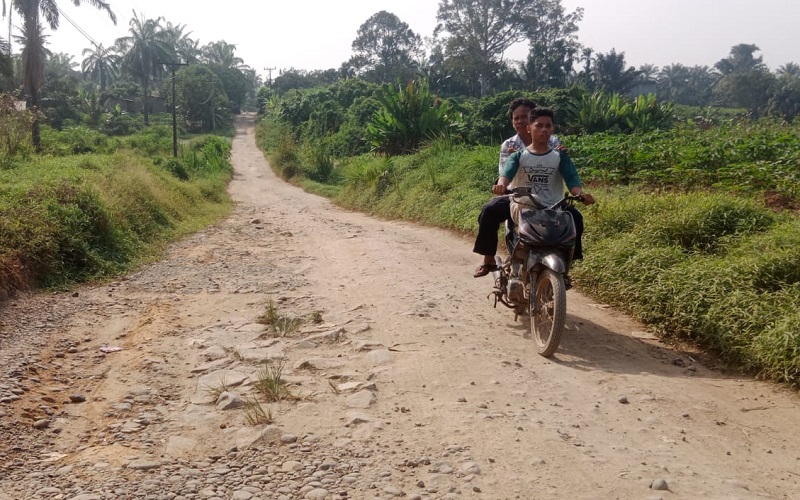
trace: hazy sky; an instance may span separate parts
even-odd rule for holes
[[[237,55],[266,78],[266,68],[335,69],[352,55],[351,46],[360,25],[380,9],[392,12],[423,37],[432,35],[439,0],[331,0],[257,1],[231,0],[211,3],[192,0],[107,0],[118,17],[115,27],[106,16],[86,2],[77,8],[69,0],[59,0],[59,8],[92,39],[109,47],[116,38],[127,35],[133,10],[150,18],[161,16],[174,24],[182,24],[201,45],[220,40],[237,45]],[[710,66],[727,56],[732,45],[751,42],[759,47],[765,62],[772,70],[788,62],[800,62],[800,0],[762,0],[758,2],[738,0],[561,0],[569,12],[580,6],[585,10],[578,34],[580,43],[602,53],[613,49],[625,53],[627,63],[636,67],[649,62],[660,67],[673,63]],[[49,37],[51,51],[73,54],[76,62],[82,61],[81,51],[92,43],[62,16],[60,28]],[[528,49],[522,45],[511,49],[505,56],[511,59],[523,59]],[[2,38],[8,38],[6,18]]]

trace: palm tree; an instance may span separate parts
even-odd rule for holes
[[[83,75],[99,85],[101,91],[105,90],[119,75],[120,56],[111,49],[107,49],[101,44],[94,44],[95,49],[89,48],[84,48],[81,55],[88,56],[81,62],[81,67]]]
[[[0,76],[4,76],[9,77],[13,75],[13,61],[10,54],[10,44],[4,39],[0,36]]]
[[[180,24],[174,25],[167,20],[166,25],[163,29],[165,39],[170,46],[174,47],[174,51],[178,59],[183,62],[192,63],[197,62],[201,54],[201,50],[198,42],[189,37],[191,32],[184,34],[185,26]]]
[[[174,57],[174,47],[170,46],[169,41],[160,23],[163,18],[151,19],[145,19],[143,15],[137,15],[134,10],[134,15],[130,21],[129,36],[118,39],[117,43],[127,50],[123,58],[123,67],[128,70],[141,85],[143,90],[143,118],[145,126],[149,124],[149,114],[148,105],[149,89],[153,78],[161,75],[164,71],[164,63],[172,61]]]
[[[224,41],[217,41],[208,44],[202,48],[202,57],[204,61],[209,64],[216,65],[226,68],[238,68],[243,64],[243,60],[235,55],[236,45],[228,43]]]
[[[22,38],[24,47],[22,52],[23,66],[23,88],[29,99],[31,107],[38,111],[40,101],[40,93],[43,83],[44,65],[46,57],[45,40],[41,18],[45,20],[50,29],[57,30],[60,19],[60,12],[57,0],[10,0],[10,4],[20,15],[23,19]],[[73,4],[80,5],[85,2],[99,9],[107,12],[112,22],[116,25],[116,18],[109,5],[101,0],[71,0]],[[35,149],[39,151],[41,147],[38,115],[34,112],[34,121],[32,127],[32,141]],[[6,11],[6,1],[2,1],[4,16]]]
[[[777,75],[789,77],[800,78],[800,64],[790,62],[780,66],[777,70]]]

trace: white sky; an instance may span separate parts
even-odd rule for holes
[[[422,37],[432,35],[439,1],[435,0],[271,0],[263,1],[229,0],[219,3],[194,0],[107,0],[119,19],[115,27],[106,16],[86,2],[77,8],[68,0],[61,0],[58,7],[94,40],[109,47],[116,38],[127,35],[133,10],[150,18],[161,16],[174,24],[182,24],[201,45],[220,40],[237,45],[236,55],[266,78],[268,68],[328,69],[337,68],[352,55],[351,44],[360,25],[376,12],[386,10],[396,15]],[[759,47],[765,62],[772,70],[788,62],[800,62],[800,0],[762,0],[758,2],[739,0],[561,0],[569,12],[581,5],[586,11],[578,33],[580,42],[602,53],[613,49],[625,53],[627,63],[636,67],[649,62],[659,67],[673,63],[710,66],[727,56],[732,45],[751,42]],[[60,29],[49,37],[51,51],[72,54],[76,62],[82,61],[82,49],[91,46],[91,42],[62,16]],[[511,49],[505,57],[523,60],[528,49],[523,45]],[[8,38],[8,19],[2,23],[2,38]]]

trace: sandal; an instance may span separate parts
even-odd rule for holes
[[[498,266],[495,264],[482,264],[476,268],[473,277],[477,278],[485,276],[491,272],[499,270]]]

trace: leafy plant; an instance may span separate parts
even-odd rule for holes
[[[382,106],[376,111],[367,127],[367,135],[376,152],[387,155],[408,154],[418,150],[421,143],[449,133],[459,118],[451,112],[449,104],[431,93],[426,81],[417,82],[413,81],[406,86],[384,85],[376,97]]]

